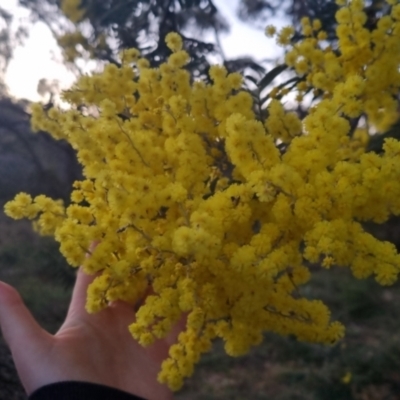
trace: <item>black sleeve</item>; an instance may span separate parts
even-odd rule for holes
[[[40,388],[35,391],[30,395],[28,400],[109,400],[146,400],[144,399],[120,390],[103,385],[85,382],[75,381],[67,381],[63,382],[59,382],[47,385]]]

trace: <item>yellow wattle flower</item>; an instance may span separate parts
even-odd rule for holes
[[[223,338],[227,354],[237,357],[261,342],[264,332],[271,331],[283,335],[295,335],[299,340],[332,344],[344,337],[344,327],[331,319],[329,310],[321,301],[302,298],[298,289],[310,279],[309,263],[328,268],[337,265],[349,267],[357,279],[373,275],[383,286],[394,283],[399,273],[400,257],[393,244],[380,241],[363,230],[360,221],[384,222],[391,214],[400,215],[400,143],[394,139],[386,140],[383,154],[365,153],[369,125],[383,130],[397,118],[398,103],[392,96],[400,90],[400,30],[386,31],[388,20],[394,27],[398,11],[369,35],[364,34],[359,0],[344,6],[338,15],[338,49],[325,48],[313,35],[320,27],[319,23],[303,22],[312,29],[303,41],[290,46],[293,29],[283,28],[276,39],[283,45],[291,47],[286,58],[305,81],[297,86],[300,96],[311,88],[324,90],[324,98],[314,104],[302,120],[295,112],[288,112],[277,99],[270,101],[266,121],[257,121],[251,95],[241,88],[242,78],[220,66],[210,68],[211,84],[193,81],[184,66],[189,60],[178,34],[167,35],[167,44],[173,52],[166,63],[155,69],[133,49],[121,54],[121,67],[107,65],[102,73],[83,77],[63,96],[72,106],[70,110],[44,110],[38,104],[33,107],[32,123],[35,128],[49,131],[55,138],[68,140],[75,149],[83,168],[84,180],[75,183],[69,207],[43,196],[18,195],[4,207],[10,217],[33,219],[40,233],[53,235],[60,243],[60,250],[72,266],[82,265],[87,274],[101,273],[89,287],[86,307],[89,312],[97,312],[116,299],[135,305],[152,288],[153,294],[147,297],[129,328],[133,337],[145,346],[167,333],[184,312],[188,315],[186,328],[164,362],[159,380],[177,390],[215,338]],[[359,127],[350,139],[350,119],[362,116],[368,124]],[[96,107],[99,114],[87,115],[75,110],[82,103]],[[99,243],[88,259],[84,254],[94,240]],[[359,46],[366,39],[370,45]]]

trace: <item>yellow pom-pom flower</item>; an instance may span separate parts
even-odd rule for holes
[[[32,106],[34,129],[48,130],[55,138],[67,140],[76,151],[83,168],[84,180],[75,183],[69,206],[43,196],[33,198],[23,192],[5,205],[5,213],[14,218],[32,218],[40,233],[54,235],[64,256],[72,266],[82,265],[85,273],[98,275],[88,289],[86,309],[96,313],[116,299],[140,305],[135,319],[129,327],[130,334],[144,347],[165,336],[182,314],[187,313],[187,325],[162,365],[159,380],[178,390],[203,353],[209,351],[214,338],[222,338],[228,355],[239,356],[261,342],[264,332],[273,332],[312,342],[332,344],[344,337],[344,326],[332,320],[327,307],[320,301],[300,297],[295,289],[310,280],[309,262],[333,270],[336,265],[347,266],[358,279],[373,276],[382,286],[394,283],[400,271],[400,256],[394,246],[380,241],[364,231],[360,221],[384,222],[391,214],[400,215],[400,184],[399,141],[386,139],[382,154],[366,153],[369,129],[384,129],[397,120],[399,105],[394,95],[400,89],[400,29],[389,30],[386,18],[369,36],[362,31],[359,1],[338,10],[337,48],[325,47],[313,33],[321,28],[319,21],[302,21],[311,29],[309,37],[292,45],[293,27],[282,28],[276,40],[288,49],[287,62],[299,78],[299,96],[312,89],[325,95],[313,102],[305,116],[290,110],[277,98],[269,101],[265,119],[258,121],[252,96],[243,88],[240,74],[231,74],[222,66],[212,66],[209,71],[210,83],[194,81],[184,67],[189,58],[182,48],[182,39],[175,32],[166,36],[167,45],[173,53],[159,68],[154,68],[133,49],[121,54],[122,66],[107,66],[102,73],[83,77],[63,97],[75,107],[46,113],[41,106]],[[98,114],[90,115],[75,110],[82,104],[98,110]],[[361,117],[364,125],[353,127],[348,120]],[[99,243],[89,257],[84,257],[92,242]],[[279,88],[272,88],[271,98],[282,92]],[[360,48],[359,40],[369,42]]]

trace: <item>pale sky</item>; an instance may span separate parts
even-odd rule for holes
[[[51,33],[43,23],[36,23],[30,30],[30,36],[21,47],[15,49],[13,59],[10,63],[6,75],[6,82],[12,95],[18,98],[25,98],[35,101],[41,100],[37,90],[38,81],[42,78],[58,81],[60,88],[67,89],[73,82],[75,78],[62,63],[62,56]],[[262,30],[253,28],[248,24],[241,23],[235,15],[237,0],[213,0],[216,5],[231,26],[230,34],[222,37],[222,47],[227,58],[243,55],[252,55],[257,59],[274,58],[280,53],[273,40],[266,37]],[[1,6],[13,14],[15,19],[27,17],[27,12],[22,8],[17,6],[17,0],[1,0]],[[282,21],[273,21],[275,25],[282,26]]]

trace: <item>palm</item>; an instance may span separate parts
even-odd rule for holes
[[[17,333],[13,331],[14,323],[4,327],[3,333],[10,346],[19,375],[28,394],[46,384],[61,381],[74,380],[98,383],[117,388],[150,399],[169,399],[173,397],[166,387],[157,383],[156,378],[160,369],[161,361],[167,357],[169,347],[175,340],[184,321],[179,322],[175,330],[167,337],[146,348],[141,347],[132,337],[127,326],[135,320],[135,313],[131,306],[121,302],[116,302],[98,313],[90,315],[84,309],[87,285],[94,279],[79,271],[67,317],[64,323],[54,336],[47,333],[38,326],[30,314],[24,316],[26,327],[20,325]]]

